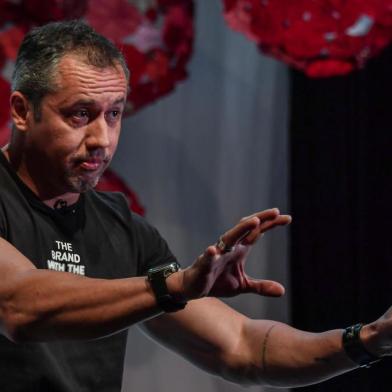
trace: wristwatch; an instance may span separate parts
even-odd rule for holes
[[[367,351],[362,342],[360,338],[360,332],[364,324],[359,323],[352,326],[346,328],[343,333],[343,346],[348,357],[362,368],[369,368],[373,364],[380,361],[382,358],[374,355]]]
[[[167,287],[166,283],[166,279],[172,274],[180,270],[180,265],[176,262],[171,262],[171,263],[152,268],[147,271],[147,277],[153,291],[155,295],[158,305],[163,311],[168,312],[175,312],[179,310],[184,309],[187,303],[186,299],[179,297],[175,297],[169,293]]]

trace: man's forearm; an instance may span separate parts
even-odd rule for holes
[[[237,367],[230,369],[226,376],[233,381],[243,384],[260,384],[278,387],[292,387],[308,385],[322,381],[358,367],[345,354],[342,344],[342,330],[334,330],[322,333],[311,333],[300,331],[281,323],[270,321],[262,321],[248,320],[244,328],[244,350],[250,354],[246,356],[246,361]]]
[[[113,280],[93,279],[60,272],[33,269],[14,275],[2,289],[0,293],[1,306],[0,313],[4,334],[13,341],[33,341],[63,339],[93,339],[113,333],[160,313],[150,286],[144,277],[139,277]]]

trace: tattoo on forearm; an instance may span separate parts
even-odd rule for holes
[[[264,373],[268,372],[267,371],[267,360],[266,360],[268,341],[272,330],[276,325],[277,324],[273,324],[268,330],[266,334],[263,342],[262,353],[262,368]]]

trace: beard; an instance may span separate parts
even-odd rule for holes
[[[65,171],[65,182],[68,186],[68,191],[74,193],[82,193],[92,189],[97,185],[101,177],[108,166],[111,160],[109,156],[101,156],[101,154],[90,154],[87,156],[79,156],[72,159],[70,167]],[[100,166],[95,170],[84,170],[81,166],[82,163],[92,159],[99,160]]]
[[[68,182],[67,180],[69,192],[76,193],[82,193],[94,188],[98,183],[103,173],[103,170],[102,173],[100,173],[94,176],[95,177],[90,177],[86,178],[85,176],[74,176],[68,177]]]

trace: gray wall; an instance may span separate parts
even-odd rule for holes
[[[284,212],[288,210],[288,158],[287,158],[288,76],[285,66],[261,55],[254,44],[227,28],[221,15],[221,1],[199,0],[196,8],[196,48],[190,68],[190,79],[177,88],[176,92],[124,122],[119,149],[112,167],[122,175],[139,195],[147,210],[147,218],[155,223],[183,265],[187,265],[208,245],[214,242],[220,234],[236,222],[241,217],[255,211],[276,206]],[[151,342],[135,328],[130,329],[123,391],[151,392],[150,391],[169,392],[178,391],[242,391],[242,388],[218,379],[205,373]],[[288,228],[280,228],[264,237],[254,250],[247,266],[249,274],[285,282],[288,293],[284,299],[266,299],[246,294],[228,302],[248,316],[288,321],[288,296],[289,296],[288,280]],[[268,388],[252,387],[248,391],[266,391]]]

